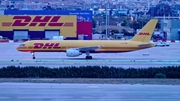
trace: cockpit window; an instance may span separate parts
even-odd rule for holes
[[[25,46],[25,44],[20,44],[20,46]]]

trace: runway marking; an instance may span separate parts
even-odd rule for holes
[[[163,65],[161,64],[168,65],[180,65],[180,63],[165,63],[161,62],[163,63],[92,63],[94,64],[88,63],[38,63],[40,64],[36,63],[0,63],[0,65],[53,65],[51,66],[56,65]]]
[[[13,50],[18,46],[15,45],[13,46],[9,49],[7,51],[6,50],[4,55],[6,56],[8,53],[11,53],[9,52]]]
[[[32,63],[37,62],[35,63],[48,62],[54,63],[67,62],[82,62],[80,63],[85,62],[106,62],[104,63],[109,62],[119,62],[117,63],[122,62],[143,62],[141,63],[148,62],[179,62],[180,64],[180,60],[136,60],[130,59],[132,60],[0,60],[0,62],[9,62],[7,63],[12,62],[10,63],[19,62],[23,62]]]
[[[36,65],[59,65],[57,64],[66,65],[71,65],[69,64],[76,65],[80,65],[78,64],[85,65],[89,65],[90,63],[90,65],[94,64],[92,65],[104,64],[102,65],[111,64],[115,65],[122,64],[120,65],[131,64],[139,64],[143,65],[142,64],[146,65],[148,64],[150,65],[157,64],[174,65],[180,65],[180,60],[18,60],[14,61],[8,60],[0,60],[0,64],[3,65],[13,65],[11,64],[16,65],[14,64],[21,65],[21,64],[24,65],[26,64],[33,65],[31,64]]]
[[[88,86],[88,88],[99,88],[99,86]]]
[[[16,97],[19,99],[29,99],[27,100],[32,99],[48,99],[46,98],[51,99],[49,98],[54,99],[72,99],[74,97],[66,96],[61,96],[57,97],[51,96],[41,96],[31,97],[27,96],[25,97]]]

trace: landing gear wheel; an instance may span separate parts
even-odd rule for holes
[[[33,59],[35,59],[35,55],[33,51],[32,53]]]
[[[92,59],[92,56],[86,56],[86,59]]]

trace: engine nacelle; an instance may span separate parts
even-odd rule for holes
[[[70,49],[66,50],[66,55],[69,57],[76,57],[82,55],[82,53],[77,49]]]

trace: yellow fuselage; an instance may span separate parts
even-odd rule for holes
[[[97,46],[99,46],[102,47],[97,50],[91,52],[93,53],[108,53],[123,52],[127,52],[139,50],[147,48],[150,48],[155,46],[155,44],[143,42],[139,42],[127,40],[123,41],[115,40],[36,40],[34,41],[30,41],[24,42],[24,46],[20,46],[16,49],[19,51],[28,52],[66,52],[67,49],[73,48],[90,47]],[[140,45],[142,46],[139,46]]]

